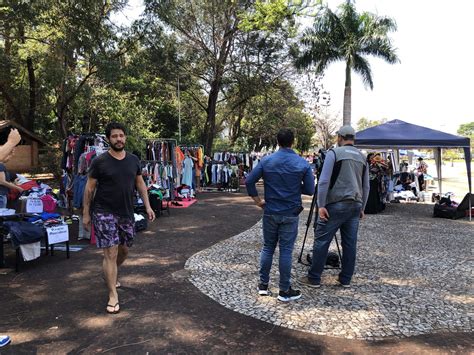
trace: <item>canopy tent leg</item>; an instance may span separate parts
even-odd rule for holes
[[[442,167],[441,169],[442,161],[442,157],[441,148],[436,148],[434,151],[435,163],[436,163],[438,186],[439,192],[441,195],[442,191]]]
[[[472,204],[471,200],[472,192],[471,168],[471,158],[472,160],[471,153],[471,148],[469,147],[465,147],[464,150],[464,154],[467,172],[468,181],[469,193],[469,220],[472,221],[472,217],[471,213],[472,211]]]

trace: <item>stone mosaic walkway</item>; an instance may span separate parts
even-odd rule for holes
[[[357,273],[353,280],[352,289],[343,289],[334,282],[338,270],[329,270],[324,273],[320,290],[298,286],[295,281],[292,287],[301,289],[303,298],[291,303],[281,303],[276,298],[278,291],[278,252],[275,256],[270,283],[271,297],[259,297],[256,290],[258,276],[258,261],[261,242],[261,222],[248,230],[196,254],[187,261],[186,269],[190,271],[190,281],[205,294],[224,306],[237,312],[280,326],[311,333],[353,339],[377,340],[407,337],[422,334],[447,331],[456,332],[472,331],[474,315],[473,276],[474,264],[473,253],[474,223],[431,218],[432,206],[417,204],[390,205],[386,213],[367,216],[361,225],[359,236]],[[294,253],[293,279],[305,275],[306,267],[296,262],[305,232],[307,215],[302,214],[298,239]],[[308,252],[312,245],[313,234],[311,228],[306,246]],[[331,249],[336,250],[333,242]]]

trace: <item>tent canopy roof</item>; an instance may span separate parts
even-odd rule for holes
[[[443,148],[464,147],[470,147],[470,139],[465,137],[450,134],[424,127],[412,124],[399,120],[393,120],[383,124],[360,131],[356,133],[355,145],[359,147],[376,147],[399,148],[430,148],[439,147]]]

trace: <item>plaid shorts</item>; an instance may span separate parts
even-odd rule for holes
[[[101,212],[92,212],[92,222],[96,239],[97,248],[108,248],[117,245],[122,245],[126,244],[130,248],[133,243],[135,233],[134,228],[134,223],[133,219],[118,216],[111,213]]]

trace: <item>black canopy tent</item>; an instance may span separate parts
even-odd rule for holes
[[[471,156],[470,139],[454,135],[428,128],[412,124],[399,120],[393,120],[383,124],[360,131],[356,133],[355,145],[360,148],[383,149],[402,149],[425,148],[434,149],[437,168],[440,193],[442,189],[441,179],[442,175],[441,166],[441,148],[463,148],[467,170],[467,174],[469,190],[469,194],[472,194],[471,171]]]

